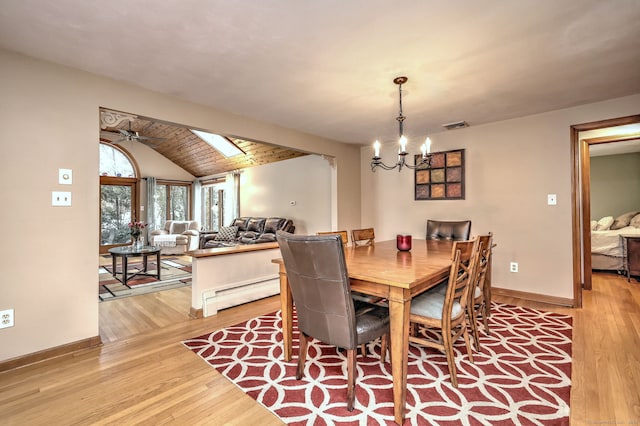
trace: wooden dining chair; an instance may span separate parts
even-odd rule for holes
[[[340,235],[342,239],[342,241],[345,247],[348,243],[348,234],[346,230],[341,230],[343,231],[333,231],[317,232],[316,235]]]
[[[374,228],[365,228],[363,229],[356,229],[352,230],[352,243],[356,246],[365,246],[374,244],[375,238]]]
[[[489,310],[485,298],[485,285],[490,285],[490,281],[485,280],[489,268],[493,242],[491,233],[477,237],[479,241],[479,246],[476,263],[475,282],[470,293],[470,301],[468,305],[468,312],[474,339],[474,344],[476,351],[480,351],[479,328],[478,323],[481,316],[484,326],[485,334],[490,334],[490,329],[488,323]]]
[[[390,324],[388,308],[361,302],[355,303],[351,295],[350,284],[342,241],[337,235],[324,235],[320,236],[296,235],[278,231],[276,237],[279,244],[297,314],[300,342],[296,376],[299,381],[303,375],[309,339],[314,338],[347,351],[347,409],[352,412],[355,398],[356,354],[358,346],[381,337],[381,350],[380,363],[384,362],[388,347]]]
[[[446,356],[452,384],[457,388],[457,374],[453,344],[461,335],[464,339],[470,361],[473,362],[473,358],[469,335],[467,328],[467,305],[472,282],[474,278],[479,241],[475,237],[472,241],[454,242],[454,258],[450,269],[448,282],[444,291],[439,288],[434,288],[415,297],[411,300],[410,322],[418,327],[418,332],[410,334],[409,341],[418,344],[444,351]],[[432,332],[436,338],[430,338],[431,334],[423,333],[427,329]]]

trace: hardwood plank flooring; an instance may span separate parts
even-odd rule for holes
[[[104,343],[102,347],[78,352],[6,372],[0,373],[0,425],[168,424],[213,425],[281,425],[280,420],[237,388],[200,359],[181,345],[183,340],[279,309],[279,300],[277,296],[221,311],[217,316],[201,319],[189,318],[190,287],[171,290],[100,303],[100,334]],[[640,424],[640,284],[615,274],[593,273],[593,290],[584,292],[584,308],[569,309],[504,297],[496,301],[569,314],[574,318],[571,425],[617,424]]]

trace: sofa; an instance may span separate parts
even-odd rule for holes
[[[151,231],[149,235],[149,241],[150,245],[156,246],[161,248],[161,254],[182,254],[188,251],[197,249],[199,242],[199,225],[197,221],[184,221],[168,220],[165,224],[163,228]]]
[[[291,219],[276,217],[241,217],[233,220],[230,226],[222,227],[218,232],[203,234],[200,240],[200,249],[211,248],[226,247],[241,244],[256,244],[270,242],[276,242],[276,232],[280,230],[294,234],[295,227]]]

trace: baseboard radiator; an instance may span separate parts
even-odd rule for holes
[[[279,274],[260,277],[249,280],[231,283],[221,287],[203,292],[203,316],[207,317],[212,315],[216,315],[219,310],[249,302],[278,294],[280,291]]]

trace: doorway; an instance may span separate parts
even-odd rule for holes
[[[572,223],[573,269],[574,307],[582,307],[582,289],[591,290],[591,257],[590,202],[590,168],[589,143],[605,143],[602,139],[595,138],[590,141],[581,138],[581,133],[594,130],[610,128],[640,123],[640,115],[631,116],[580,124],[571,126],[572,179]],[[623,139],[619,134],[617,139]],[[613,142],[612,139],[606,142]]]

